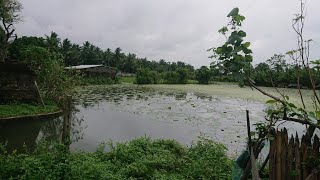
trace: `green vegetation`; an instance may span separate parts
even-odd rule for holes
[[[136,83],[139,84],[157,84],[161,83],[168,84],[187,84],[188,82],[188,76],[189,78],[188,70],[184,68],[178,68],[174,71],[169,71],[161,73],[155,72],[157,71],[152,71],[149,69],[139,69],[136,75]]]
[[[16,103],[7,104],[1,105],[0,103],[0,118],[22,116],[33,115],[45,113],[55,112],[59,110],[59,109],[56,103],[52,102],[46,102],[44,108],[42,105],[38,104],[34,104]]]
[[[209,84],[209,83],[211,76],[211,72],[206,66],[202,66],[199,70],[196,71],[196,79],[198,80],[199,84]]]
[[[136,81],[136,77],[134,76],[130,76],[132,77],[119,77],[119,82],[122,83],[134,84]]]
[[[31,46],[35,46],[39,47],[48,48],[48,44],[50,45],[49,48],[60,54],[63,60],[64,66],[88,65],[97,64],[102,64],[107,66],[116,68],[122,72],[129,73],[137,73],[139,69],[147,69],[160,73],[170,71],[176,71],[179,67],[187,70],[189,75],[194,72],[194,67],[181,61],[173,62],[166,62],[165,60],[155,61],[137,57],[136,55],[132,53],[126,54],[122,52],[121,48],[117,48],[113,51],[109,48],[105,50],[98,47],[87,41],[80,45],[72,43],[69,39],[61,40],[56,33],[52,32],[49,36],[43,37],[28,37],[26,36],[20,37],[13,41],[8,50],[8,59],[14,59],[20,61],[23,59],[23,53],[20,52],[26,47]]]
[[[20,21],[20,17],[19,14],[22,8],[22,5],[16,0],[1,0],[0,3],[0,22],[1,20],[0,29],[0,63],[5,61],[7,59],[8,55],[8,48],[9,48],[12,41],[15,37],[15,33],[14,24]]]
[[[115,84],[120,80],[116,79],[118,78],[114,79],[108,77],[104,77],[99,76],[95,77],[82,77],[80,81],[81,81],[80,83],[84,85],[102,85]]]
[[[244,87],[242,88],[238,87],[236,83],[218,82],[218,83],[207,85],[188,84],[186,85],[164,85],[166,84],[149,85],[146,87],[151,87],[157,89],[165,89],[181,91],[186,92],[192,92],[210,95],[215,96],[229,97],[234,98],[238,98],[248,100],[258,101],[264,103],[271,98],[265,96],[258,91],[250,88],[251,87]],[[303,106],[300,100],[299,92],[295,89],[282,88],[278,88],[279,91],[287,96],[291,97],[290,102],[297,104],[297,106],[301,107]],[[311,100],[312,94],[312,90],[307,90],[303,89],[305,90],[301,90],[302,94],[306,97],[305,102],[307,110],[313,108],[312,102],[313,104],[312,98]],[[277,90],[271,87],[259,87],[263,90],[266,91],[275,96],[278,94]]]
[[[4,148],[0,148],[0,179],[230,179],[232,161],[226,155],[226,150],[224,146],[205,139],[199,141],[191,147],[187,148],[172,140],[152,140],[149,138],[139,138],[126,143],[111,144],[109,153],[104,151],[105,147],[102,145],[95,153],[83,152],[75,152],[71,153],[67,151],[65,146],[60,144],[52,146],[45,144],[40,144],[38,148],[33,153],[17,154],[10,154],[5,152]]]
[[[136,83],[139,84],[157,84],[159,80],[159,74],[157,72],[153,71],[152,71],[149,69],[138,69],[137,73],[136,74]]]

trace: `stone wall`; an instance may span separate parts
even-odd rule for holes
[[[31,70],[30,69],[27,65],[23,64],[15,63],[0,63],[0,103],[5,103],[17,101],[24,102],[39,102],[39,94],[38,96],[37,90],[35,86],[36,76],[35,72]]]

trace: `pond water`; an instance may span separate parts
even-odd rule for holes
[[[230,152],[235,152],[243,148],[246,136],[246,123],[245,110],[250,109],[250,117],[252,124],[263,120],[265,105],[258,102],[236,99],[210,96],[191,92],[176,91],[136,86],[131,85],[129,86],[118,85],[116,86],[94,86],[78,89],[75,104],[77,111],[73,116],[77,119],[82,119],[81,124],[81,138],[70,146],[73,149],[81,149],[91,151],[95,150],[97,146],[100,142],[111,140],[116,141],[126,141],[143,136],[149,136],[153,138],[161,138],[174,139],[186,145],[190,145],[200,137],[206,137],[222,143],[227,146]]]
[[[100,143],[111,141],[124,142],[142,136],[149,136],[153,138],[157,138],[174,139],[186,145],[191,145],[193,141],[197,141],[199,137],[204,137],[212,139],[225,145],[228,149],[230,154],[237,154],[242,151],[245,145],[245,140],[247,136],[245,110],[249,109],[251,124],[263,121],[266,107],[263,103],[253,101],[224,97],[220,97],[192,92],[152,88],[148,87],[131,85],[114,85],[112,86],[92,86],[82,87],[77,90],[74,99],[74,107],[72,113],[72,124],[71,128],[72,136],[71,150],[79,150],[94,151]],[[63,124],[62,118],[58,118],[53,120],[43,120],[32,122],[24,122],[0,123],[0,141],[7,141],[8,146],[12,149],[22,147],[25,142],[29,146],[33,146],[41,140],[51,141],[60,139]]]

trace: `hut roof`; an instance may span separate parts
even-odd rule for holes
[[[79,66],[75,66],[65,67],[65,69],[74,69],[78,70],[92,68],[96,67],[100,67],[104,65],[77,65]]]

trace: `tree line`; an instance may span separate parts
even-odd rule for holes
[[[113,50],[109,48],[103,49],[87,41],[80,45],[72,42],[68,39],[61,40],[57,33],[53,32],[49,35],[45,35],[45,37],[29,37],[25,36],[17,38],[15,31],[14,24],[21,21],[19,14],[23,6],[16,0],[8,0],[6,1],[0,1],[0,19],[2,23],[0,25],[0,62],[11,60],[15,60],[19,62],[26,62],[34,66],[40,67],[44,62],[48,62],[48,58],[62,66],[70,66],[94,64],[101,64],[116,68],[121,71],[127,73],[132,73],[137,75],[137,83],[146,84],[154,83],[183,84],[187,83],[189,79],[198,81],[201,84],[208,84],[213,81],[239,82],[239,78],[242,78],[241,74],[234,75],[234,70],[237,60],[233,65],[229,65],[223,62],[215,61],[208,66],[203,66],[196,70],[193,66],[181,61],[173,62],[169,62],[163,59],[156,61],[145,58],[139,58],[136,54],[132,53],[125,54],[120,47]],[[311,87],[311,83],[309,80],[307,71],[303,69],[301,63],[295,62],[290,63],[286,59],[284,55],[275,55],[266,61],[258,64],[254,68],[251,64],[247,68],[256,84],[260,86],[278,86],[283,87],[297,83],[298,77],[303,86]],[[317,59],[316,61],[309,62],[313,64],[310,70],[315,76],[315,83],[320,85],[320,63]],[[246,46],[251,44],[243,44],[240,48],[246,52],[251,52]],[[228,55],[230,49],[226,48],[221,48],[218,52],[226,51]],[[246,36],[244,32],[240,31],[236,37]],[[245,58],[252,61],[252,56],[248,55]],[[226,29],[223,28],[219,31],[223,33]],[[233,40],[237,43],[237,37]]]
[[[168,62],[163,59],[159,61],[149,60],[146,58],[139,58],[133,53],[124,54],[119,46],[114,51],[109,48],[104,50],[87,41],[81,45],[73,43],[68,39],[61,40],[56,33],[52,32],[49,36],[41,37],[29,37],[25,36],[15,39],[10,45],[8,49],[8,59],[23,61],[27,60],[26,55],[31,51],[38,51],[35,49],[43,48],[60,55],[64,66],[70,66],[94,64],[102,64],[107,66],[114,67],[123,72],[137,74],[137,84],[155,84],[159,83],[176,84],[187,84],[189,79],[198,81],[201,84],[207,84],[213,81],[230,82],[236,82],[235,78],[232,74],[230,68],[226,68],[223,64],[215,62],[211,63],[210,67],[204,66],[196,69],[191,65],[181,61],[173,62]],[[298,72],[303,86],[311,87],[307,72],[300,67],[286,59],[286,55],[276,54],[267,60],[251,67],[252,78],[258,86],[269,86],[286,87],[291,84],[297,84]],[[312,71],[316,78],[316,84],[320,84],[320,65],[319,61],[312,61],[313,65]]]
[[[61,54],[64,60],[64,65],[67,66],[85,65],[94,64],[102,64],[107,66],[114,67],[121,71],[128,73],[136,73],[139,68],[148,68],[151,70],[159,72],[170,71],[174,71],[178,68],[184,68],[190,71],[194,71],[194,67],[191,65],[181,61],[173,62],[168,62],[162,59],[159,61],[149,60],[146,58],[139,58],[136,54],[132,53],[125,54],[120,47],[116,48],[114,51],[109,48],[104,50],[88,41],[85,42],[81,45],[72,42],[68,39],[61,40],[55,32],[52,32],[49,36],[47,35],[44,37],[29,37],[25,36],[18,38],[10,45],[9,50],[9,58],[16,60],[20,60],[23,59],[23,51],[24,51],[33,46],[42,47],[46,48]]]

